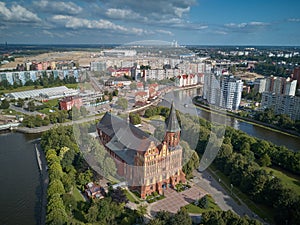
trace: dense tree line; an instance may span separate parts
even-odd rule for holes
[[[225,134],[225,137],[214,163],[218,169],[228,176],[232,184],[250,197],[255,202],[269,207],[274,211],[276,224],[295,224],[300,218],[300,210],[298,206],[300,203],[299,193],[295,193],[291,190],[285,188],[282,182],[279,178],[274,177],[272,173],[268,173],[263,166],[268,166],[272,163],[289,170],[295,173],[299,173],[300,159],[300,153],[290,151],[284,147],[280,147],[263,140],[259,140],[249,136],[242,132],[227,126]],[[206,145],[207,140],[200,141],[197,149],[198,153],[203,154],[204,149],[202,145]]]
[[[258,102],[261,102],[262,94],[254,90],[253,86],[250,90],[250,92],[248,93],[245,91],[242,92],[242,98],[247,99],[245,100],[250,100]]]
[[[204,225],[223,225],[227,224],[245,225],[261,225],[261,223],[259,221],[251,219],[247,216],[241,217],[231,211],[207,211],[209,212],[205,212],[202,214],[201,223],[199,224]]]
[[[67,122],[69,120],[76,120],[82,117],[84,117],[88,115],[88,113],[87,109],[83,106],[81,106],[80,109],[74,107],[70,110],[69,111],[65,110],[57,110],[47,115],[41,116],[43,115],[29,115],[25,116],[22,122],[22,125],[26,127],[33,128],[35,127],[46,126],[50,124],[54,124]]]
[[[213,53],[209,56],[213,59],[221,60],[226,59],[233,61],[247,60],[252,61],[256,61],[259,63],[255,64],[255,68],[251,68],[249,72],[255,72],[262,75],[266,76],[275,75],[273,76],[285,77],[289,77],[292,72],[293,66],[294,65],[299,65],[300,61],[300,57],[296,56],[288,58],[282,57],[269,57],[266,55],[257,55],[251,54],[243,56],[235,55],[231,55],[225,56],[221,54]],[[245,65],[241,64],[237,66],[242,70],[246,69]],[[284,61],[286,63],[280,63]]]
[[[281,64],[279,65],[272,62],[262,62],[255,65],[254,72],[266,76],[275,75],[273,76],[285,77],[289,77],[292,72],[290,68],[288,66]]]
[[[142,121],[140,115],[137,113],[130,113],[129,115],[129,119],[130,123],[134,125],[141,124]]]
[[[182,208],[175,214],[174,215],[169,212],[165,211],[160,211],[156,214],[155,218],[151,220],[148,224],[149,225],[171,225],[192,225],[192,221],[188,213],[185,208]]]
[[[0,105],[0,109],[8,109],[10,105],[9,106],[9,102],[5,99],[1,101]]]
[[[77,202],[71,193],[76,187],[83,191],[85,185],[95,179],[95,175],[94,171],[90,170],[81,151],[79,149],[80,143],[76,144],[76,136],[73,131],[73,127],[58,127],[43,133],[41,140],[41,145],[45,152],[48,165],[49,179],[49,186],[47,192],[47,201],[48,199],[46,224],[129,224],[133,224],[140,215],[139,210],[130,210],[124,207],[128,200],[123,190],[119,189],[109,191],[108,196],[100,200],[95,199],[88,202]],[[86,128],[90,129],[87,124]]]
[[[300,132],[300,121],[293,121],[288,115],[284,114],[279,114],[277,115],[275,114],[273,109],[272,108],[268,108],[263,111],[259,111],[255,113],[254,118],[255,119],[262,122],[270,124],[272,124],[281,128],[287,129],[290,130],[295,130],[298,132]]]

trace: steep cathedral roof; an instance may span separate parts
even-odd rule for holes
[[[172,102],[171,106],[170,113],[166,121],[166,132],[176,132],[180,131],[180,127],[177,119],[175,107],[174,102]]]
[[[160,142],[156,139],[133,125],[118,117],[107,112],[106,113],[97,125],[97,128],[101,130],[112,139],[105,145],[128,164],[134,164],[134,157],[137,151],[146,151],[152,142],[156,144]]]

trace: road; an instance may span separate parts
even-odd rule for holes
[[[194,182],[195,184],[203,189],[210,194],[222,210],[227,211],[225,210],[230,210],[236,213],[241,216],[243,216],[247,215],[251,218],[260,220],[263,224],[268,224],[260,218],[255,214],[239,199],[240,203],[242,204],[238,204],[227,192],[220,184],[212,175],[208,170],[202,171],[204,172],[199,172],[195,170],[194,173],[195,179],[194,177]]]
[[[48,130],[56,126],[68,126],[70,125],[83,123],[93,121],[99,119],[101,119],[103,115],[98,115],[100,116],[95,116],[89,117],[74,121],[64,122],[66,123],[51,124],[47,126],[37,127],[33,128],[23,127],[18,127],[14,129],[20,132],[29,133],[40,133]]]
[[[31,112],[20,107],[16,107],[14,104],[10,104],[10,109],[11,109],[24,114],[27,115],[32,115],[34,116],[40,114],[39,112],[35,111]]]

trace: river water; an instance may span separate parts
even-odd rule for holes
[[[40,201],[41,191],[39,171],[37,163],[33,140],[37,137],[34,135],[26,135],[19,133],[14,133],[11,132],[7,133],[0,133],[0,191],[0,225],[29,225],[38,224],[40,219]]]

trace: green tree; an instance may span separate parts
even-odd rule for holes
[[[76,180],[80,187],[84,187],[84,185],[85,185],[90,182],[91,182],[93,175],[91,171],[89,170],[88,170],[83,173],[79,173],[77,178]]]
[[[62,178],[63,174],[62,168],[60,164],[60,163],[55,162],[53,163],[49,166],[49,176],[50,180],[55,179],[61,180],[60,179]]]
[[[69,112],[69,118],[73,120],[78,120],[80,117],[80,110],[76,107],[72,107],[72,108]]]
[[[116,103],[118,106],[119,107],[123,110],[126,110],[128,107],[128,103],[127,99],[123,98],[124,97],[119,97]]]
[[[48,126],[50,124],[50,120],[48,116],[45,116],[42,122],[42,126]]]
[[[52,165],[55,161],[55,163],[59,163],[60,162],[60,158],[58,157],[56,152],[55,149],[50,149],[46,151],[46,157],[48,165]]]
[[[138,218],[140,218],[140,221],[144,221],[144,215],[148,214],[147,213],[147,205],[139,205],[137,208],[136,213],[137,211]]]
[[[112,156],[107,155],[104,161],[103,169],[104,169],[103,171],[105,176],[111,175],[109,176],[115,176],[117,171],[117,170],[115,162],[111,157]]]
[[[86,117],[88,114],[89,113],[87,109],[83,106],[81,106],[80,109],[80,113],[82,117]]]
[[[119,187],[118,188],[110,190],[109,194],[112,199],[112,201],[117,203],[118,204],[124,203],[128,203],[128,200],[124,191]]]
[[[54,195],[55,193],[61,195],[65,193],[65,190],[63,185],[61,181],[57,179],[54,179],[50,181],[47,192],[48,197]]]
[[[263,167],[266,167],[271,165],[271,160],[268,154],[264,153],[266,154],[263,154],[259,160],[259,164]]]
[[[98,220],[99,209],[97,205],[95,204],[91,206],[88,210],[87,214],[85,215],[85,219],[90,223],[96,223]]]
[[[35,105],[34,101],[29,101],[27,105],[28,107],[29,112],[30,111],[34,111],[35,109]]]
[[[136,82],[131,82],[130,87],[131,90],[136,90],[137,89],[137,85]]]
[[[114,96],[118,96],[119,91],[116,89],[112,92],[113,97]]]
[[[68,216],[66,212],[65,207],[63,203],[63,201],[59,195],[59,194],[56,193],[51,196],[48,202],[47,207],[46,224],[56,225],[60,225],[65,224],[68,220]]]
[[[142,121],[140,115],[137,113],[130,113],[129,116],[130,123],[134,125],[141,124]]]
[[[75,185],[75,180],[70,176],[69,175],[69,174],[64,173],[62,179],[63,186],[65,190],[65,192],[69,193],[70,192],[73,190],[73,186]]]
[[[9,102],[5,99],[3,100],[2,101],[0,105],[0,109],[8,109],[10,105],[9,106]]]
[[[19,98],[17,101],[17,106],[23,108],[25,101],[24,103],[24,99]]]
[[[208,199],[207,195],[206,195],[202,197],[199,201],[198,205],[200,208],[207,209],[209,205],[208,204]]]
[[[188,213],[184,207],[182,207],[173,217],[171,220],[171,224],[174,225],[192,225],[192,221],[191,218]]]
[[[72,194],[66,193],[67,194],[63,194],[61,198],[62,198],[65,208],[68,213],[68,214],[72,215],[72,211],[76,209],[77,208],[77,204],[76,200]]]
[[[65,110],[60,110],[58,113],[57,121],[60,123],[61,123],[65,122],[68,117],[68,112]]]

